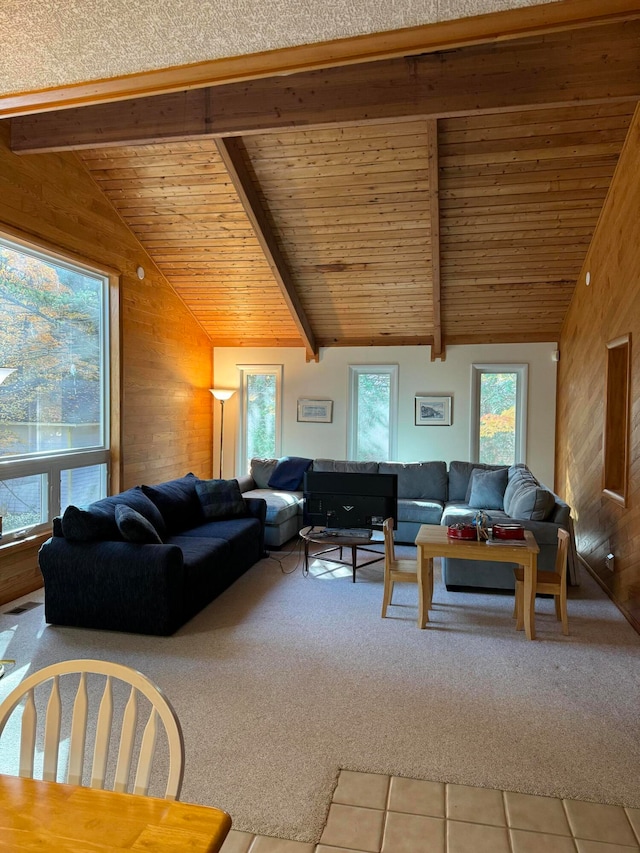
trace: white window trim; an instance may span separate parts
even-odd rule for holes
[[[102,425],[103,443],[96,447],[19,455],[6,458],[0,461],[0,479],[11,479],[36,475],[46,475],[48,488],[43,497],[48,521],[6,533],[2,536],[2,544],[24,539],[26,535],[35,535],[50,532],[53,517],[60,513],[60,473],[71,468],[86,467],[102,464],[107,464],[106,483],[111,482],[111,446],[114,429],[111,406],[113,393],[112,383],[113,343],[119,344],[113,322],[119,311],[118,296],[118,282],[112,270],[92,265],[72,253],[67,254],[49,245],[34,243],[9,230],[0,230],[0,239],[4,243],[45,262],[52,262],[72,270],[80,270],[103,280],[102,312],[100,334],[101,368],[101,391],[103,410],[103,421]]]
[[[363,364],[361,365],[349,365],[349,398],[347,448],[347,458],[355,460],[357,451],[358,386],[357,379],[360,375],[373,373],[386,374],[390,377],[389,445],[387,460],[378,460],[385,461],[394,459],[397,454],[398,414],[398,382],[399,368],[397,364]]]
[[[472,462],[479,462],[480,390],[480,378],[483,373],[493,373],[508,372],[517,374],[516,399],[516,429],[514,454],[516,463],[526,463],[527,443],[527,411],[528,389],[528,364],[479,363],[471,365],[471,401],[470,458]]]
[[[249,460],[247,452],[247,437],[246,433],[247,411],[247,395],[246,388],[248,375],[265,374],[275,375],[276,379],[276,413],[275,436],[275,456],[280,458],[282,441],[282,396],[283,364],[239,364],[235,366],[240,370],[240,408],[237,470],[245,474],[249,471]]]

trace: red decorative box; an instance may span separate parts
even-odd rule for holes
[[[473,540],[477,539],[476,527],[474,525],[466,524],[458,524],[449,526],[448,525],[447,532],[448,537],[458,539],[469,540]]]
[[[494,523],[493,528],[493,539],[510,540],[521,540],[525,539],[523,526],[518,524],[506,524]]]

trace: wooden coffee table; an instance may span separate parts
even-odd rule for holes
[[[507,541],[489,544],[483,541],[448,538],[446,526],[436,525],[421,525],[415,541],[418,552],[418,571],[422,576],[423,587],[427,592],[428,603],[421,614],[420,627],[424,628],[428,619],[428,611],[432,602],[433,580],[433,557],[443,557],[516,563],[524,568],[524,618],[526,637],[531,640],[535,639],[534,605],[537,574],[537,558],[539,547],[531,531],[525,531],[525,544]]]
[[[385,559],[383,554],[366,547],[372,544],[384,544],[382,532],[374,530],[370,539],[344,535],[338,536],[327,533],[328,528],[320,527],[304,527],[299,534],[304,542],[304,556],[303,573],[306,577],[309,572],[309,543],[314,543],[329,546],[311,555],[315,558],[335,550],[340,549],[340,559],[326,558],[328,561],[352,567],[352,582],[356,582],[356,569]],[[378,554],[376,558],[367,561],[356,566],[358,549]],[[351,563],[342,560],[342,548],[351,548]]]

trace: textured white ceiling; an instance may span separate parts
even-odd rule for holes
[[[38,89],[218,58],[395,29],[513,8],[538,5],[542,0],[363,0],[173,0],[0,0],[0,94]]]

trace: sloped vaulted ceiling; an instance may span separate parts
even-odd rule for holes
[[[86,166],[217,345],[304,345],[312,358],[323,345],[432,344],[432,357],[444,356],[447,344],[556,340],[640,92],[640,24],[632,15],[629,20],[494,44],[245,82],[13,119],[13,150],[30,151],[77,148]]]

